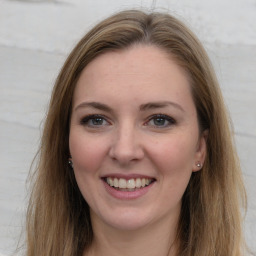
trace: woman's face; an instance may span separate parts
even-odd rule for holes
[[[79,79],[74,92],[69,141],[75,176],[81,192],[90,207],[92,223],[99,223],[123,230],[133,230],[152,225],[160,221],[168,225],[179,217],[182,196],[186,188],[193,171],[198,171],[197,163],[204,161],[206,146],[205,138],[199,134],[199,130],[196,109],[191,94],[189,83],[185,73],[174,61],[161,50],[152,46],[135,46],[125,50],[106,53],[93,60],[83,71]]]

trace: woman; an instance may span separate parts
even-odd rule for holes
[[[232,141],[229,124],[220,90],[208,57],[198,40],[182,23],[170,15],[158,13],[147,14],[141,11],[130,10],[119,13],[101,22],[86,35],[82,39],[68,57],[58,77],[53,91],[40,148],[36,177],[27,215],[27,255],[144,255],[237,256],[242,255],[242,243],[240,203],[245,201],[245,194],[238,160]]]

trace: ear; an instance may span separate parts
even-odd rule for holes
[[[197,148],[195,155],[194,161],[192,169],[193,173],[194,172],[201,170],[203,166],[207,152],[207,140],[209,132],[210,131],[206,130],[202,132],[199,138]]]
[[[72,158],[71,155],[68,159],[68,163],[71,168],[73,169],[73,165]]]

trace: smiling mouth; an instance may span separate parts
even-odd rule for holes
[[[156,179],[146,178],[141,178],[129,179],[127,180],[123,178],[118,178],[108,177],[103,179],[107,184],[117,190],[122,191],[135,191],[140,189],[146,187],[156,181],[154,180]]]

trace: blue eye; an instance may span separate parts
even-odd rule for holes
[[[172,118],[166,115],[161,114],[157,114],[157,115],[152,116],[146,124],[147,125],[159,128],[165,128],[170,126],[176,123],[176,121]]]
[[[79,122],[83,125],[85,125],[89,127],[99,127],[109,125],[109,123],[104,116],[98,115],[90,115],[85,117]]]

